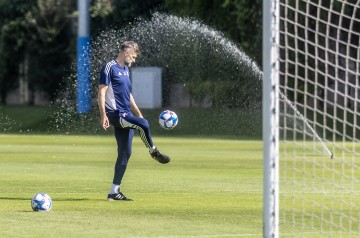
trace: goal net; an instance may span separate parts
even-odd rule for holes
[[[275,55],[270,72],[278,79],[279,115],[279,166],[278,214],[279,234],[283,237],[360,237],[360,84],[360,0],[273,0],[269,16],[273,24],[271,31],[272,48]]]

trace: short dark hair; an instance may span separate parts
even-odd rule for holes
[[[140,55],[141,53],[141,52],[137,43],[133,41],[126,41],[122,43],[120,47],[120,51],[123,52],[127,50],[127,49],[131,49],[134,50],[137,55]]]

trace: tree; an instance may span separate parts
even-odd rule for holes
[[[35,89],[46,91],[50,93],[50,100],[55,97],[58,86],[65,74],[65,68],[69,66],[71,59],[71,40],[69,28],[67,28],[69,23],[67,15],[73,6],[72,0],[34,0],[30,1],[20,0],[15,1],[7,0],[0,1],[0,25],[1,29],[0,34],[0,75],[1,103],[6,103],[6,96],[9,90],[16,88],[20,82],[25,82],[25,90],[28,84],[32,96],[25,101],[31,104]]]
[[[25,28],[31,44],[26,44],[25,54],[29,54],[31,59],[29,63],[29,68],[38,69],[29,73],[30,88],[32,92],[39,90],[47,92],[50,100],[54,100],[60,88],[65,76],[69,73],[69,68],[71,68],[72,59],[74,58],[75,48],[75,40],[70,31],[70,23],[68,15],[73,12],[75,6],[71,0],[37,0],[37,4],[35,5],[26,13],[25,18],[28,23]]]
[[[25,36],[23,25],[26,24],[24,17],[23,17],[26,12],[34,3],[34,1],[20,1],[2,0],[0,3],[0,85],[1,103],[5,104],[7,94],[10,88],[15,88],[18,84],[17,78],[18,76],[18,63],[21,58],[22,53],[26,39],[26,34]]]
[[[229,30],[229,34],[234,37],[234,38],[250,56],[254,58],[256,62],[260,65],[262,65],[262,0],[225,0],[222,6],[223,7],[228,10],[232,18],[230,22],[234,22],[236,24],[230,24]]]

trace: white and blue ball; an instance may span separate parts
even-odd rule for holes
[[[31,206],[34,211],[50,211],[52,207],[52,199],[47,194],[43,193],[38,193],[32,198],[31,202]]]
[[[162,128],[169,130],[174,128],[178,123],[178,117],[176,113],[170,110],[164,110],[159,116],[159,123]]]

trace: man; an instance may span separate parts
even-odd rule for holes
[[[130,157],[132,149],[132,141],[134,133],[133,129],[137,129],[144,144],[149,150],[150,156],[159,162],[164,164],[170,161],[169,157],[160,153],[153,143],[150,132],[149,123],[143,116],[135,102],[131,92],[132,88],[129,76],[129,68],[136,59],[140,52],[138,44],[132,41],[124,41],[120,48],[120,52],[117,58],[109,62],[103,66],[100,73],[98,97],[98,103],[101,119],[101,127],[105,130],[113,124],[118,148],[118,154],[114,172],[113,183],[107,198],[110,201],[118,200],[131,201],[120,191],[120,185]]]

